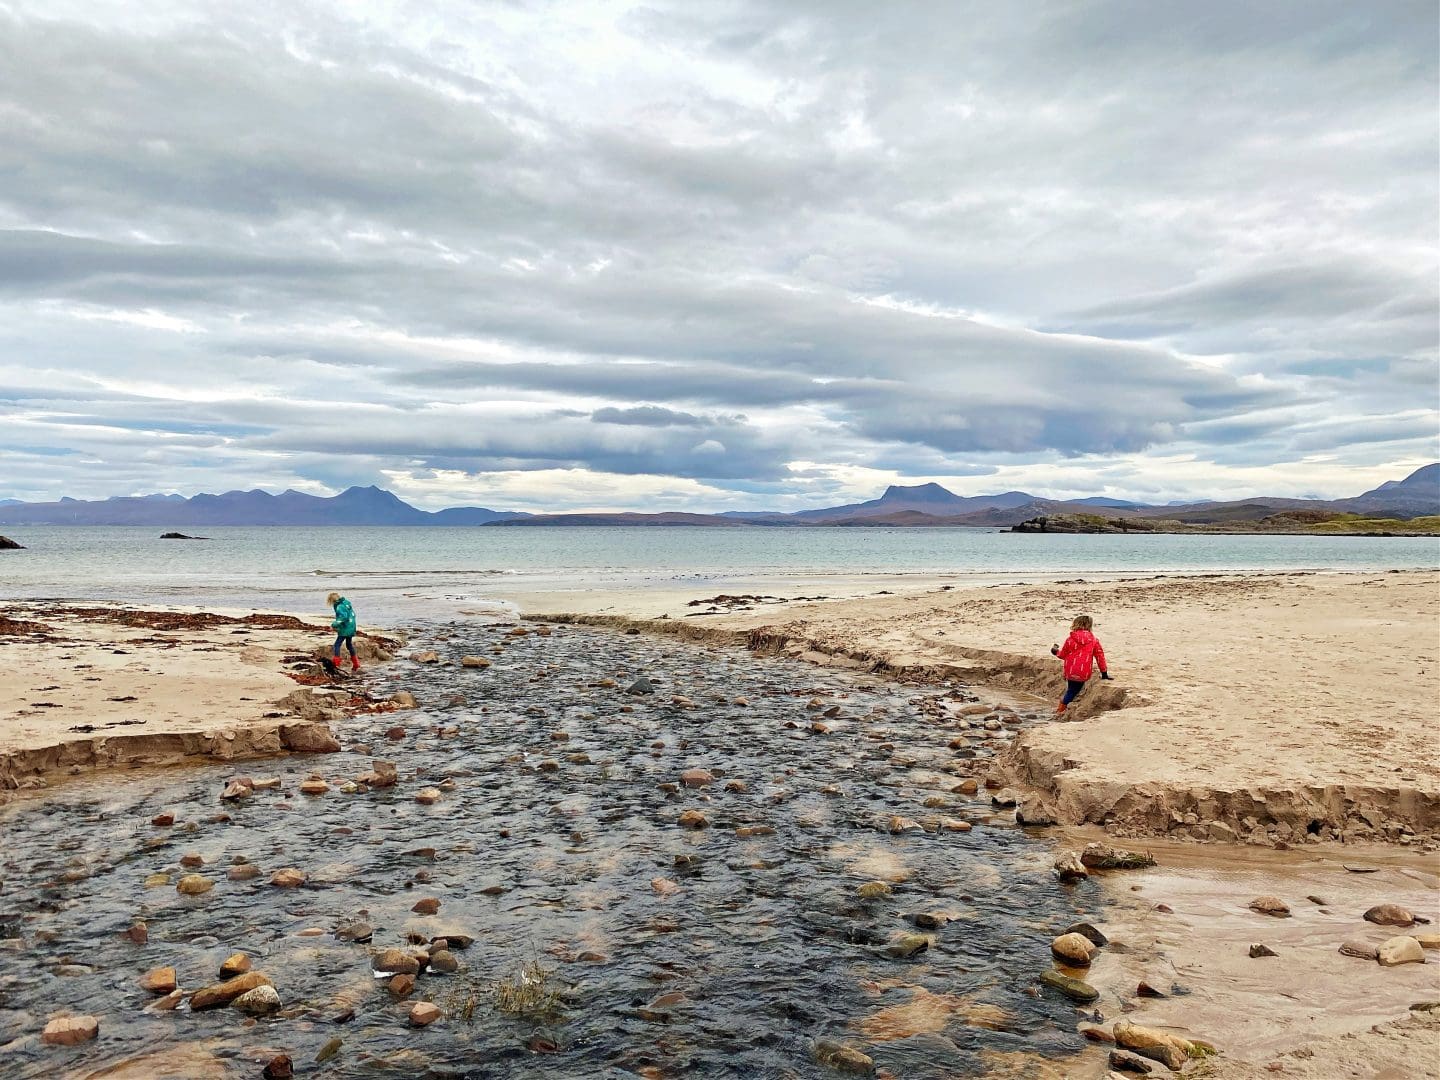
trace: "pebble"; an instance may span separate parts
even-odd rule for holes
[[[293,1080],[293,1064],[291,1059],[288,1055],[280,1054],[270,1060],[264,1068],[262,1074],[263,1080]]]
[[[159,827],[173,826],[175,819],[172,813],[162,813],[152,818],[151,821],[152,826]]]
[[[1391,902],[1374,906],[1367,910],[1363,916],[1366,921],[1383,926],[1409,927],[1416,922],[1414,915],[1408,910]]]
[[[1099,1000],[1099,991],[1084,981],[1066,975],[1051,969],[1042,972],[1039,977],[1041,983],[1059,991],[1073,1000],[1085,1004]]]
[[[694,768],[683,771],[680,778],[685,787],[698,788],[708,785],[714,781],[714,776],[709,769]]]
[[[227,878],[232,881],[241,881],[250,880],[259,876],[260,872],[258,867],[250,863],[244,863],[230,868],[227,872]]]
[[[317,796],[325,794],[330,790],[330,786],[324,779],[318,778],[311,778],[302,782],[300,786],[300,792],[305,795],[310,796]]]
[[[407,973],[401,973],[393,976],[388,982],[387,989],[391,996],[397,1000],[403,1000],[413,991],[416,981],[416,975]]]
[[[1273,917],[1282,918],[1290,917],[1291,912],[1289,905],[1275,896],[1261,896],[1251,901],[1248,906],[1250,910]]]
[[[432,972],[446,974],[457,972],[459,968],[458,959],[447,949],[438,949],[431,952],[427,969]]]
[[[411,908],[412,912],[425,916],[436,915],[440,907],[440,899],[433,897],[426,897],[416,902]]]
[[[411,1006],[409,1014],[409,1022],[412,1027],[426,1027],[440,1018],[441,1014],[439,1007],[429,1002],[418,1002]]]
[[[678,819],[678,823],[682,828],[701,829],[708,827],[709,822],[705,815],[699,811],[691,809],[681,813]]]
[[[150,993],[160,995],[167,995],[173,992],[177,986],[175,969],[169,966],[154,968],[147,972],[138,980],[140,987]]]
[[[283,868],[274,872],[270,879],[270,885],[281,888],[296,888],[304,884],[307,876],[297,868]]]
[[[1077,933],[1067,933],[1052,940],[1051,947],[1052,955],[1057,959],[1069,965],[1079,967],[1089,967],[1097,947],[1086,937]]]
[[[247,1015],[256,1016],[268,1015],[279,1010],[282,1003],[277,991],[270,985],[260,985],[244,993],[233,999],[232,1006]]]
[[[68,1046],[95,1039],[98,1034],[99,1020],[94,1016],[74,1016],[54,1019],[46,1024],[41,1035],[42,1042],[49,1045]]]
[[[1356,941],[1346,941],[1337,950],[1343,955],[1375,962],[1378,958],[1378,947],[1367,943]]]
[[[374,961],[375,970],[381,972],[407,974],[419,974],[420,966],[418,960],[412,955],[400,949],[393,948],[383,950]]]
[[[867,1076],[874,1075],[875,1064],[872,1058],[857,1048],[828,1039],[821,1039],[816,1042],[813,1052],[813,1056],[817,1063],[840,1072]]]
[[[243,974],[251,970],[252,966],[251,962],[247,955],[242,952],[238,952],[227,958],[221,965],[219,974],[222,979],[226,979]]]
[[[1250,945],[1248,954],[1250,958],[1276,957],[1278,954],[1274,951],[1264,944],[1258,943]]]
[[[891,895],[893,889],[888,883],[881,881],[872,881],[860,885],[857,890],[857,894],[863,899],[876,899]]]
[[[1053,867],[1061,881],[1076,881],[1088,878],[1088,870],[1082,862],[1079,853],[1071,851],[1065,853],[1054,862]]]
[[[315,1060],[317,1064],[324,1062],[338,1053],[343,1044],[341,1038],[337,1036],[332,1038],[325,1043],[317,1053]]]
[[[213,888],[214,882],[202,875],[190,874],[181,878],[176,885],[177,891],[185,895],[196,896],[204,894]]]

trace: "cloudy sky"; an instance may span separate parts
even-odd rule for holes
[[[965,495],[1017,487],[1048,496],[1107,494],[1145,499],[1353,494],[1440,457],[1436,3],[1281,0],[859,3],[848,0],[268,4],[0,3],[0,496],[30,499],[257,487],[324,493],[375,482],[426,508],[463,503],[509,508],[800,509],[874,496],[886,483],[936,480]]]

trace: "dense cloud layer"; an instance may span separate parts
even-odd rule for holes
[[[796,508],[867,496],[891,479],[937,479],[964,493],[1001,488],[1165,499],[1250,493],[1350,495],[1437,457],[1437,14],[1433,3],[763,4],[431,5],[314,5],[304,14],[179,4],[139,13],[96,3],[0,4],[0,498],[257,487],[314,490],[377,481],[424,505],[474,501],[517,507]]]

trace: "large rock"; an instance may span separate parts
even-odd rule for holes
[[[1362,916],[1365,920],[1375,924],[1385,926],[1408,927],[1416,922],[1415,916],[1408,910],[1391,902],[1370,907]]]
[[[1090,965],[1097,947],[1084,936],[1078,933],[1068,933],[1055,938],[1051,944],[1052,956],[1070,966],[1085,967]]]
[[[1088,870],[1083,863],[1079,854],[1072,851],[1061,855],[1054,863],[1054,869],[1061,881],[1076,881],[1088,878]]]
[[[1017,823],[1023,826],[1051,826],[1058,824],[1058,811],[1047,801],[1037,796],[1027,796],[1018,803],[1015,813]]]
[[[0,550],[21,550],[25,548],[17,542],[0,534]]]
[[[840,1072],[854,1075],[871,1076],[875,1074],[875,1064],[872,1058],[857,1048],[828,1039],[821,1039],[816,1042],[813,1053],[816,1063]]]
[[[1249,905],[1250,910],[1266,915],[1279,918],[1285,918],[1290,917],[1291,909],[1283,900],[1273,896],[1261,896],[1251,901]]]
[[[1397,936],[1389,939],[1379,946],[1377,960],[1383,966],[1395,966],[1407,963],[1425,963],[1424,952],[1419,941],[1410,936]]]
[[[1092,869],[1129,869],[1148,868],[1156,865],[1156,861],[1148,852],[1143,854],[1116,848],[1100,842],[1093,842],[1086,845],[1080,855],[1080,860],[1085,867]]]
[[[379,953],[374,960],[374,969],[379,972],[395,974],[418,974],[420,970],[420,964],[416,957],[398,948],[388,948]]]
[[[76,1016],[53,1019],[45,1025],[41,1037],[43,1044],[68,1046],[95,1039],[98,1034],[98,1019],[90,1016]]]
[[[1155,1029],[1143,1027],[1122,1019],[1114,1024],[1112,1030],[1117,1044],[1121,1047],[1160,1062],[1175,1071],[1180,1070],[1197,1051],[1195,1045],[1188,1040]]]
[[[282,745],[288,751],[306,753],[330,753],[339,752],[341,748],[331,729],[326,723],[315,721],[307,721],[282,725],[278,728]]]
[[[383,788],[395,786],[398,782],[397,766],[394,762],[378,759],[372,759],[372,771],[359,778],[361,782],[372,788]]]
[[[272,985],[271,980],[261,972],[251,971],[240,975],[232,979],[196,991],[191,997],[190,1007],[193,1012],[227,1005],[243,994],[258,987]]]

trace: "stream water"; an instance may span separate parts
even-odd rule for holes
[[[514,637],[503,623],[412,626],[410,648],[435,647],[445,664],[394,663],[360,680],[373,695],[410,689],[422,707],[344,721],[339,755],[81,777],[0,811],[0,1073],[9,1078],[91,1077],[129,1061],[136,1076],[201,1076],[199,1066],[164,1064],[184,1044],[203,1047],[210,1076],[259,1077],[266,1060],[284,1051],[301,1077],[837,1076],[815,1053],[818,1040],[852,1043],[895,1077],[1034,1076],[1042,1058],[1063,1062],[1081,1050],[1073,1005],[1034,986],[1053,934],[1094,913],[1050,872],[1051,851],[978,796],[954,790],[1033,715],[979,711],[966,688],[909,686],[721,649],[570,627]],[[234,1010],[152,1012],[136,979],[154,966],[173,966],[185,991],[217,982],[221,960],[239,950],[275,982],[284,1010],[255,1021]],[[396,1001],[373,973],[372,951],[451,934],[474,938],[453,973],[422,972],[408,1000]],[[503,1012],[494,990],[529,970],[545,972],[553,1013]],[[100,1018],[99,1039],[74,1047],[43,1046],[37,1036],[47,1018],[66,1009]],[[344,795],[338,785],[369,770],[372,755],[397,763],[397,786]],[[234,803],[218,800],[229,775],[280,777],[281,784]],[[419,999],[440,1004],[445,1016],[424,1030],[407,1026],[408,1007]],[[173,883],[192,871],[216,882],[203,896],[180,896]],[[298,890],[271,886],[270,873],[288,866],[308,875]],[[374,930],[370,944],[337,939],[336,929],[362,920]],[[313,769],[329,779],[331,791],[311,798],[297,789]],[[684,769],[710,769],[715,782],[694,789],[678,784]],[[903,958],[893,944],[924,932],[929,947]],[[417,790],[453,782],[433,806],[416,802]],[[226,878],[239,860],[261,869],[249,882]],[[148,924],[147,945],[124,937],[137,918]],[[878,879],[891,893],[864,900],[858,887]],[[703,812],[708,828],[681,827],[684,810]],[[439,899],[438,915],[411,912],[420,897]],[[490,658],[486,670],[458,666],[464,653]],[[945,818],[974,822],[971,832],[939,828]],[[940,928],[918,929],[919,914],[939,915]],[[893,815],[923,826],[892,834]],[[340,1050],[317,1065],[316,1056],[336,1037]],[[642,675],[656,693],[625,692]]]

